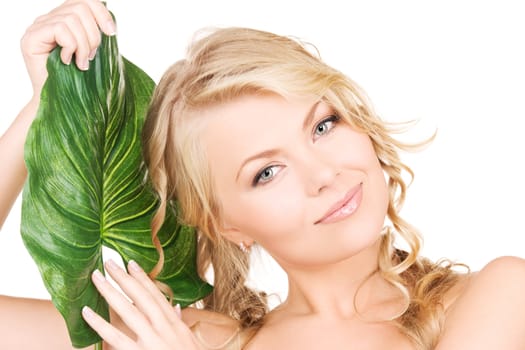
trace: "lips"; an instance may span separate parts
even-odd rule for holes
[[[323,217],[316,221],[315,224],[323,223],[324,224],[336,222],[344,219],[353,214],[356,210],[360,204],[362,199],[362,183],[360,183],[354,187],[347,192],[343,199],[339,200],[333,205],[330,208],[323,216]]]

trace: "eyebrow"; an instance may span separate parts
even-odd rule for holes
[[[243,168],[244,168],[246,164],[254,160],[261,158],[269,158],[273,156],[278,153],[278,149],[270,149],[258,153],[249,157],[243,161],[236,176],[236,181],[237,181]],[[304,119],[302,128],[304,130],[308,128],[314,117],[317,107],[321,101],[321,99],[311,106]]]
[[[314,117],[315,113],[316,110],[321,101],[320,99],[319,101],[318,101],[312,105],[305,118],[303,124],[303,130],[306,130],[311,123]]]

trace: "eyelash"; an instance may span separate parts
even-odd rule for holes
[[[272,175],[269,179],[265,180],[262,179],[263,174],[268,170],[280,167],[279,165],[272,165],[264,168],[256,174],[256,175],[252,183],[252,187],[256,187],[256,186],[267,183],[276,175],[275,170],[272,170]]]
[[[319,137],[325,135],[331,131],[336,125],[340,120],[340,117],[336,115],[330,115],[330,116],[322,120],[317,124],[316,125],[313,132],[313,137],[317,136]],[[319,135],[317,132],[318,131],[320,126],[325,125],[328,123],[332,123],[331,127],[326,131]]]
[[[332,130],[340,120],[340,117],[336,115],[330,115],[315,125],[313,132],[313,137],[320,137],[332,131]],[[262,184],[265,184],[272,180],[276,173],[273,169],[281,167],[280,165],[272,165],[264,168],[259,171],[254,178],[252,182],[252,188]],[[328,124],[331,123],[329,129],[325,131],[321,134],[316,134],[320,126]],[[271,177],[267,180],[263,180],[262,177],[268,170],[272,171]]]

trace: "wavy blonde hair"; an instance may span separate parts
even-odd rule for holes
[[[384,122],[376,115],[368,98],[358,85],[342,73],[324,63],[312,47],[296,39],[249,28],[226,28],[207,31],[194,39],[188,49],[186,58],[177,62],[166,71],[155,92],[143,131],[145,158],[153,184],[160,197],[161,205],[152,223],[152,235],[157,242],[156,233],[164,218],[167,201],[176,200],[181,207],[181,222],[198,228],[198,268],[202,278],[211,266],[214,273],[214,292],[202,301],[203,307],[229,316],[239,321],[241,331],[235,341],[220,347],[226,349],[241,348],[263,324],[268,308],[265,294],[248,288],[245,284],[249,268],[248,256],[219,234],[221,213],[220,200],[215,196],[207,160],[199,141],[199,133],[204,123],[198,112],[212,105],[227,102],[245,94],[274,93],[283,96],[316,96],[330,105],[343,120],[370,136],[380,163],[388,177],[389,199],[387,215],[392,227],[386,227],[382,238],[379,258],[379,272],[384,279],[399,289],[407,302],[404,311],[392,318],[403,333],[410,338],[418,349],[430,349],[437,343],[443,323],[443,296],[455,283],[458,277],[449,264],[434,263],[419,256],[421,241],[418,231],[398,215],[405,198],[407,186],[403,174],[413,175],[412,170],[400,161],[399,151],[416,149],[424,144],[409,145],[396,140],[393,135],[404,130],[405,125],[391,125]],[[403,238],[410,248],[406,251],[394,247],[394,236]]]

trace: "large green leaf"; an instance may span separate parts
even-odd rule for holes
[[[81,307],[88,305],[108,319],[108,306],[91,283],[90,274],[95,269],[103,269],[102,246],[107,246],[117,251],[126,263],[131,259],[135,260],[147,270],[151,269],[159,258],[151,239],[149,223],[159,203],[145,177],[145,170],[142,164],[140,136],[145,114],[154,86],[152,79],[138,67],[119,55],[116,38],[103,36],[102,44],[87,73],[80,71],[73,65],[67,66],[61,63],[58,48],[52,52],[48,60],[49,75],[41,95],[41,102],[37,117],[30,128],[25,147],[25,159],[29,174],[23,194],[21,231],[25,245],[38,266],[44,282],[56,307],[65,318],[73,346],[82,347],[98,342],[99,338],[80,316]],[[158,279],[169,285],[174,290],[174,301],[186,306],[211,292],[211,287],[200,279],[196,271],[196,236],[192,229],[177,224],[174,207],[170,209],[159,236],[166,254],[164,268]]]

